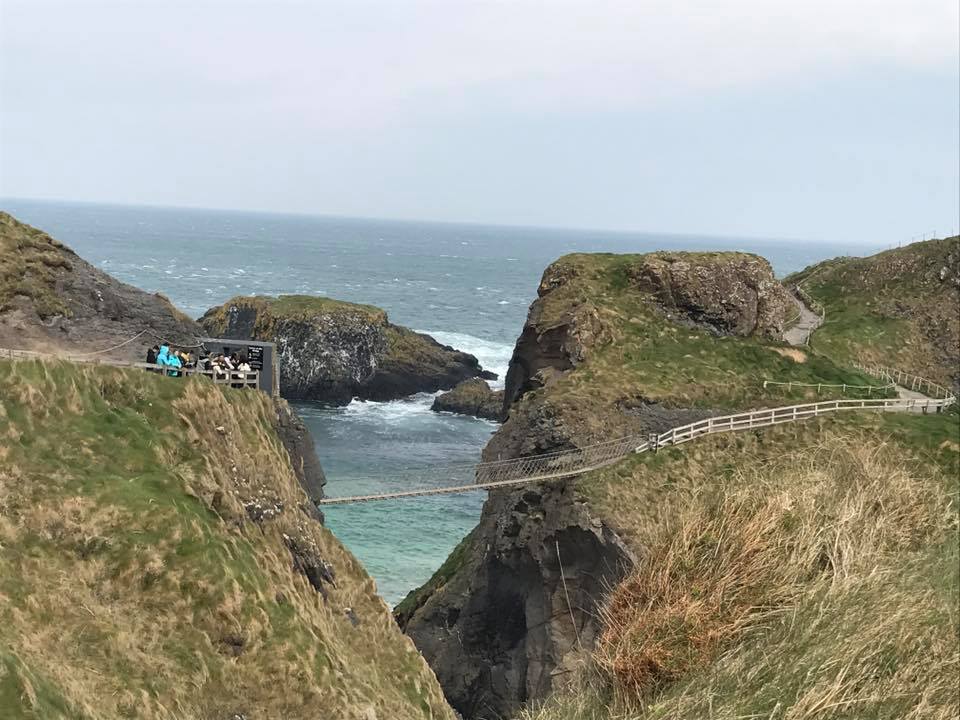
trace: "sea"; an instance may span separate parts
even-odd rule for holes
[[[763,254],[781,276],[829,256],[870,253],[875,249],[840,239],[833,242],[500,226],[280,214],[255,212],[128,206],[8,199],[0,201],[0,208],[50,234],[114,277],[143,289],[165,293],[182,310],[195,317],[235,295],[307,294],[370,304],[384,308],[392,321],[430,334],[442,342],[476,355],[484,367],[504,377],[512,351],[545,266],[568,252],[645,252],[655,250],[742,250]],[[305,402],[295,406],[309,427],[328,478],[326,493],[331,496],[372,493],[417,483],[419,487],[450,482],[436,467],[475,462],[497,424],[429,410],[434,396],[423,394],[393,402],[353,402],[337,409]],[[477,493],[325,507],[326,524],[374,576],[381,595],[391,606],[428,579],[477,522],[485,494]]]

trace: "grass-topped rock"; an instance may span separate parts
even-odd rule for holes
[[[826,322],[815,332],[811,341],[815,348],[843,362],[859,361],[897,367],[943,384],[960,388],[960,237],[954,237],[920,242],[867,257],[843,257],[819,263],[786,278],[788,284],[799,285],[826,308]]]
[[[502,418],[504,394],[502,390],[493,390],[484,379],[474,378],[462,382],[453,389],[438,396],[434,401],[431,410],[438,412],[449,412],[477,417],[483,419],[498,421]]]
[[[789,319],[797,313],[796,303],[774,277],[768,261],[758,256],[732,252],[699,253],[661,252],[642,255],[576,254],[563,257],[546,269],[511,361],[506,380],[505,410],[510,416],[487,450],[489,459],[553,450],[640,432],[659,432],[709,414],[830,397],[826,391],[800,387],[791,392],[764,385],[764,380],[817,384],[872,385],[878,382],[806,349],[789,347],[779,339]]]
[[[142,360],[146,349],[160,338],[187,344],[193,343],[199,329],[195,322],[179,311],[162,295],[148,293],[116,280],[77,256],[72,250],[42,231],[17,220],[8,213],[0,212],[0,346],[26,350],[91,352],[110,347],[143,333],[136,341],[126,344],[111,353],[111,357]]]
[[[449,389],[464,379],[490,375],[483,371],[475,357],[439,343],[429,336],[389,323],[386,312],[375,307],[310,296],[271,296],[237,297],[208,311],[199,321],[208,335],[225,338],[269,341],[278,344],[281,394],[289,398],[314,400],[332,404],[347,404],[355,397],[372,400],[391,400],[417,393]]]
[[[176,380],[137,371],[59,363],[0,361],[0,646],[0,716],[5,719],[184,718],[228,718],[453,720],[437,682],[410,641],[399,631],[363,567],[316,519],[275,426],[275,406],[265,394],[220,388],[197,379]]]

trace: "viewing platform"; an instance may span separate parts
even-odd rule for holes
[[[194,366],[190,367],[175,367],[144,362],[134,362],[92,355],[74,354],[68,352],[54,353],[4,348],[0,348],[0,358],[15,359],[57,359],[88,364],[133,368],[175,379],[194,376],[208,379],[215,384],[236,389],[251,389],[260,390],[272,396],[279,396],[279,369],[275,343],[213,338],[203,338],[198,341],[200,347],[212,355],[221,354],[228,356],[235,353],[244,355],[251,370],[243,370]]]

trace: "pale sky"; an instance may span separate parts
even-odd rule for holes
[[[0,196],[516,224],[894,243],[932,231],[945,234],[960,225],[960,13],[957,0],[393,0],[112,0],[0,0]]]

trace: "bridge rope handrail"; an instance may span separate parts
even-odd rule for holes
[[[792,422],[843,410],[885,410],[939,412],[957,401],[953,393],[931,382],[930,387],[942,389],[946,394],[939,398],[896,398],[833,400],[756,410],[709,418],[676,427],[659,434],[637,435],[593,445],[580,449],[514,459],[515,466],[523,472],[516,477],[496,478],[480,470],[496,464],[479,464],[474,483],[435,488],[428,488],[373,494],[322,498],[319,505],[336,505],[494,489],[548,480],[572,477],[610,465],[631,455],[685,443],[705,435],[754,429]],[[862,371],[881,377],[889,369],[861,366]],[[917,377],[903,373],[904,377]]]

